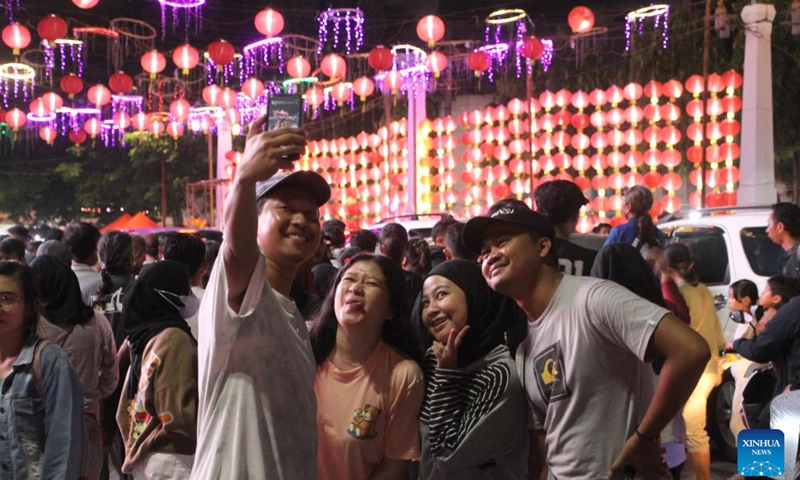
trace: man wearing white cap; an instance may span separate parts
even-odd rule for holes
[[[314,391],[315,364],[304,321],[289,295],[291,283],[299,265],[313,255],[320,242],[319,207],[330,199],[330,188],[323,178],[313,172],[277,173],[281,170],[294,170],[293,160],[304,153],[307,138],[302,130],[291,128],[262,132],[266,117],[261,117],[251,125],[244,154],[227,199],[224,224],[225,239],[221,247],[221,261],[217,261],[205,294],[199,317],[199,382],[198,445],[192,478],[198,480],[227,479],[245,480],[250,479],[303,480],[316,478],[316,405]]]
[[[591,479],[633,476],[640,478],[671,478],[661,457],[659,433],[680,410],[696,384],[709,357],[705,341],[668,311],[651,303],[610,281],[561,274],[553,248],[555,231],[545,217],[516,202],[501,202],[493,207],[487,216],[473,218],[467,222],[463,237],[464,245],[481,255],[483,275],[491,288],[515,300],[528,316],[527,338],[517,350],[517,361],[530,405],[531,452],[529,478],[538,478],[547,463],[550,478]],[[665,358],[660,380],[654,393],[652,370],[646,363],[658,356]]]

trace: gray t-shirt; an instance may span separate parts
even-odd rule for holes
[[[227,302],[228,289],[224,261],[216,262],[199,311],[198,365],[199,375],[198,441],[192,478],[199,480],[227,479],[248,480],[308,480],[317,478],[317,446],[316,401],[314,391],[315,362],[310,345],[307,328],[293,301],[272,289],[267,280],[265,259],[260,257],[252,275],[239,313],[232,312]]]
[[[545,312],[537,321],[529,322],[528,338],[520,348],[524,355],[523,379],[531,408],[531,428],[545,431],[548,450],[547,462],[553,477],[575,479],[591,479],[606,478],[606,473],[616,456],[643,416],[653,396],[654,382],[652,368],[643,362],[648,343],[658,323],[669,311],[638,297],[625,288],[611,281],[565,275]]]

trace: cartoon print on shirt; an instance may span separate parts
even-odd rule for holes
[[[566,382],[566,373],[564,370],[564,359],[562,350],[559,342],[556,343],[544,350],[535,358],[533,363],[534,373],[539,391],[543,401],[547,404],[569,397],[571,393]]]
[[[354,409],[352,416],[352,420],[349,425],[347,432],[349,435],[357,439],[371,439],[377,437],[378,433],[376,427],[377,420],[380,415],[380,411],[377,407],[366,404],[363,409],[358,408]]]

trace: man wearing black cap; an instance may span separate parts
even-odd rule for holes
[[[292,128],[261,132],[267,117],[261,117],[251,125],[244,154],[227,199],[221,261],[217,261],[205,294],[199,317],[199,383],[198,442],[192,479],[316,479],[316,405],[314,391],[315,364],[304,320],[289,296],[292,280],[299,265],[314,254],[321,240],[319,209],[330,198],[330,188],[323,178],[312,172],[277,173],[295,168],[292,159],[304,154],[306,142],[305,132]]]
[[[487,216],[472,218],[466,225],[463,238],[465,246],[481,254],[483,274],[491,288],[514,299],[528,316],[528,336],[517,351],[517,361],[531,408],[531,453],[530,478],[537,478],[544,468],[544,458],[554,477],[577,479],[621,478],[624,470],[634,469],[643,478],[669,478],[669,473],[661,457],[659,435],[664,426],[679,412],[698,380],[709,357],[709,350],[703,339],[665,309],[653,305],[613,282],[561,274],[553,251],[554,229],[545,217],[517,203],[502,202],[492,207]],[[652,370],[645,363],[660,355],[665,359],[658,387],[654,393]]]
[[[585,248],[570,241],[570,236],[574,233],[580,217],[581,208],[589,202],[575,183],[567,180],[552,180],[537,187],[534,192],[536,211],[543,215],[554,227],[555,233],[553,248],[558,259],[559,268],[563,273],[580,276],[589,276],[597,251]]]

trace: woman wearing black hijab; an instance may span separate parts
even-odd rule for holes
[[[427,351],[423,365],[426,388],[421,414],[422,454],[420,465],[420,479],[474,479],[493,478],[526,479],[528,454],[527,407],[523,390],[513,358],[504,343],[504,333],[514,319],[516,305],[509,299],[491,290],[484,279],[477,263],[461,260],[454,260],[441,264],[432,270],[424,281],[418,309],[415,314],[433,337],[433,346]]]
[[[125,443],[125,456],[122,472],[143,480],[154,478],[188,479],[192,468],[196,443],[196,429],[198,396],[197,385],[197,344],[185,319],[190,317],[197,311],[198,299],[191,293],[189,272],[186,264],[164,260],[145,266],[126,294],[123,305],[123,319],[130,349],[131,361],[116,418]]]
[[[43,318],[39,322],[37,330],[40,337],[58,345],[65,351],[83,386],[85,419],[84,445],[80,478],[92,480],[100,478],[103,461],[103,438],[100,420],[100,401],[112,393],[117,385],[119,375],[116,362],[116,347],[109,322],[102,313],[96,312],[83,302],[78,279],[72,270],[53,256],[43,255],[35,258],[30,265],[36,273],[43,304]]]

